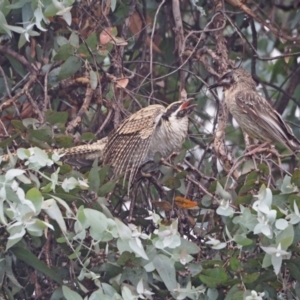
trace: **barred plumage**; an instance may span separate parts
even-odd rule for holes
[[[256,92],[256,84],[249,73],[243,69],[239,68],[238,69],[232,70],[223,75],[218,82],[210,86],[210,88],[214,88],[218,86],[223,86],[224,95],[224,99],[231,113],[244,132],[246,132],[249,136],[262,142],[278,142],[284,145],[285,147],[293,152],[300,149],[300,143],[293,133],[291,129],[267,100]]]
[[[175,151],[179,150],[187,134],[188,126],[188,115],[191,111],[193,106],[188,106],[190,101],[178,101],[170,105],[166,108],[161,105],[152,105],[142,109],[124,120],[122,124],[114,131],[109,135],[107,144],[104,150],[104,163],[114,166],[114,172],[116,176],[125,173],[129,173],[129,188],[134,178],[139,167],[148,161],[153,159],[155,153],[160,152],[164,158]]]
[[[44,151],[49,154],[56,152],[63,154],[65,158],[74,158],[79,159],[92,160],[98,157],[100,161],[113,167],[115,176],[125,173],[124,180],[129,173],[129,188],[140,166],[148,161],[153,159],[156,152],[160,152],[163,157],[168,157],[171,153],[180,149],[187,135],[188,127],[188,116],[195,105],[189,105],[191,100],[183,100],[172,103],[167,107],[160,105],[151,105],[138,111],[124,120],[109,136],[102,139],[93,144],[83,145],[75,147],[50,150]],[[9,156],[4,154],[1,161],[9,161]]]

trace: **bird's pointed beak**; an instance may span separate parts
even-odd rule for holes
[[[208,87],[209,90],[219,87],[226,87],[230,86],[231,83],[229,78],[228,78],[224,76],[223,75],[220,79],[213,84]]]
[[[188,98],[190,99],[186,99],[182,105],[180,107],[180,111],[186,111],[188,115],[189,114],[190,114],[195,107],[198,105],[196,104],[190,105],[193,100],[193,98]]]
[[[222,86],[223,86],[221,82],[217,82],[209,86],[208,87],[209,90]]]

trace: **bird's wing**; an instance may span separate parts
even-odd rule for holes
[[[251,90],[247,91],[243,90],[235,94],[236,99],[236,103],[252,121],[256,122],[260,126],[269,134],[272,139],[277,141],[281,143],[293,151],[300,146],[299,142],[293,133],[291,129],[282,118],[278,113],[264,97],[260,96],[257,92]]]
[[[152,105],[142,109],[124,120],[118,128],[112,132],[108,139],[108,142],[104,151],[104,163],[109,164],[113,166],[115,175],[119,175],[131,168],[129,181],[132,181],[141,163],[145,160],[154,131],[165,109],[162,105]]]

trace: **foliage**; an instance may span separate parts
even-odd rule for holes
[[[203,1],[199,0],[147,1],[108,0],[104,1],[42,0],[2,0],[0,4],[0,119],[1,148],[8,151],[11,160],[0,169],[0,299],[208,299],[300,299],[299,257],[300,227],[300,175],[298,158],[294,155],[278,156],[273,148],[249,158],[244,152],[243,134],[230,116],[226,129],[224,154],[215,146],[221,131],[222,103],[216,94],[208,92],[206,86],[229,67],[242,62],[242,67],[249,70],[259,84],[258,91],[273,102],[278,112],[288,120],[293,131],[299,137],[299,114],[298,103],[300,75],[299,56],[299,1],[224,1]],[[96,160],[87,167],[76,168],[58,152],[50,155],[40,149],[68,147],[97,140],[108,135],[128,114],[150,104],[168,104],[179,99],[185,90],[198,106],[191,117],[189,135],[180,152],[167,159],[157,153],[154,158],[155,168],[145,169],[150,174],[138,177],[128,196],[126,182],[113,178],[110,166],[103,166]],[[275,145],[280,154],[288,154],[280,145]],[[275,24],[281,24],[279,32]],[[17,157],[12,154],[16,148]]]

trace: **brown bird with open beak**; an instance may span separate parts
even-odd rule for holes
[[[233,116],[243,131],[248,134],[251,138],[256,139],[262,142],[272,143],[279,142],[292,152],[300,149],[300,142],[294,135],[291,129],[267,100],[256,92],[256,84],[250,73],[240,68],[225,73],[216,83],[211,85],[209,89],[221,86],[223,87],[225,102]]]
[[[191,99],[174,102],[167,107],[160,105],[151,105],[138,111],[127,118],[113,131],[106,137],[92,144],[78,146],[70,148],[52,149],[44,152],[51,154],[56,152],[60,154],[64,154],[64,158],[74,160],[92,161],[97,157],[100,161],[113,167],[115,176],[125,173],[125,178],[129,173],[129,188],[140,166],[149,161],[153,160],[156,152],[160,152],[162,157],[166,158],[175,151],[180,150],[188,131],[188,116],[196,105],[190,105]],[[0,161],[9,161],[9,155],[3,155]]]
[[[151,105],[138,111],[123,121],[108,137],[108,141],[104,150],[104,163],[113,166],[115,175],[119,175],[125,173],[129,173],[129,187],[141,165],[153,159],[156,152],[160,152],[162,156],[166,158],[175,151],[179,151],[187,135],[188,129],[188,116],[192,111],[195,105],[190,105],[191,99],[178,101],[171,104],[167,107],[160,105]]]

